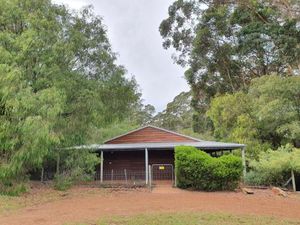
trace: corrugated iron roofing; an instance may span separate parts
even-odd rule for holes
[[[149,125],[124,134],[108,140],[103,144],[95,144],[78,146],[67,148],[68,149],[89,149],[95,151],[110,151],[114,150],[115,151],[144,150],[145,148],[150,149],[173,149],[177,146],[192,146],[204,150],[224,150],[237,149],[245,147],[245,144],[230,143],[210,141],[206,141],[180,134],[175,132]],[[130,134],[141,130],[148,127],[153,128],[176,135],[190,139],[191,141],[187,141],[183,142],[179,141],[153,142],[125,143],[106,143],[111,141]]]
[[[233,149],[237,149],[245,147],[246,146],[242,144],[232,143],[216,142],[208,141],[203,141],[199,142],[175,142],[165,143],[167,142],[159,143],[140,143],[118,144],[106,144],[98,145],[100,144],[85,145],[73,147],[76,149],[89,149],[97,151],[98,150],[109,150],[107,151],[116,150],[114,151],[123,150],[144,150],[145,148],[150,149],[172,149],[176,147],[177,146],[192,146],[200,149],[207,150],[220,150]]]

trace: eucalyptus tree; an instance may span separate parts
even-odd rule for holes
[[[300,146],[300,76],[282,77],[275,75],[267,75],[262,77],[252,80],[248,93],[239,92],[232,94],[228,94],[216,97],[212,101],[207,114],[213,123],[214,129],[214,137],[220,140],[235,141],[247,144],[248,153],[248,157],[253,159],[258,157],[261,151],[271,147],[274,149],[286,144],[293,144],[296,148]]]
[[[93,127],[103,128],[114,121],[122,121],[130,115],[133,106],[140,98],[137,92],[137,85],[134,79],[125,78],[126,70],[121,66],[116,64],[116,56],[112,51],[102,19],[94,14],[90,6],[80,11],[72,11],[61,5],[52,4],[50,0],[0,0],[0,141],[0,181],[17,180],[33,168],[40,167],[45,157],[50,154],[52,150],[82,144],[88,139],[89,130]]]
[[[195,119],[197,130],[206,129],[205,114],[211,98],[217,94],[232,93],[247,89],[251,80],[267,74],[276,73],[282,76],[291,75],[296,75],[300,73],[300,41],[299,16],[286,16],[279,6],[269,1],[260,0],[256,1],[248,0],[239,1],[203,0],[177,0],[169,7],[168,16],[160,25],[160,33],[164,40],[163,45],[166,49],[173,47],[177,52],[174,56],[175,61],[186,68],[185,77],[191,87],[193,95],[192,104],[196,112]]]
[[[191,106],[191,93],[189,92],[182,92],[174,98],[171,102],[167,104],[167,106],[163,111],[159,113],[153,118],[152,123],[160,127],[161,127],[175,131],[180,131],[184,129],[191,129],[192,127],[192,122],[193,110]]]

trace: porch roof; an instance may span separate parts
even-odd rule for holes
[[[177,146],[192,146],[202,150],[228,150],[239,149],[245,147],[245,144],[229,143],[220,142],[208,141],[200,141],[198,142],[171,142],[149,143],[134,143],[112,144],[99,144],[85,145],[73,147],[73,148],[78,149],[88,149],[96,151],[99,150],[106,151],[110,151],[115,150],[113,151],[132,150],[143,150],[146,148],[150,150],[153,149],[173,149]]]

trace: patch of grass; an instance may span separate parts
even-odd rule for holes
[[[19,198],[18,197],[14,197],[2,195],[0,195],[0,215],[4,213],[9,211],[16,210],[23,207],[23,206],[22,202],[18,201]]]
[[[27,191],[27,187],[26,183],[18,183],[8,182],[5,184],[0,184],[0,193],[1,195],[14,196],[18,196],[26,192]]]
[[[267,224],[278,225],[286,225],[288,224],[295,225],[300,223],[300,221],[287,220],[270,217],[266,217],[250,216],[249,215],[243,216],[237,216],[233,215],[216,213],[217,214],[189,213],[166,213],[162,214],[145,214],[134,216],[121,216],[108,218],[100,220],[96,225],[222,225],[239,225],[243,224],[248,225],[263,225]]]

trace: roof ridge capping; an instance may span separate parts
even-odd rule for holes
[[[110,141],[114,140],[127,135],[138,131],[144,129],[148,127],[153,128],[166,132],[177,135],[183,137],[188,138],[192,140],[200,142],[204,141],[204,140],[199,139],[186,135],[181,134],[174,131],[168,130],[163,128],[157,127],[153,125],[148,125],[141,127],[128,132],[124,134],[119,135],[115,137],[104,141],[103,143],[105,144]]]

